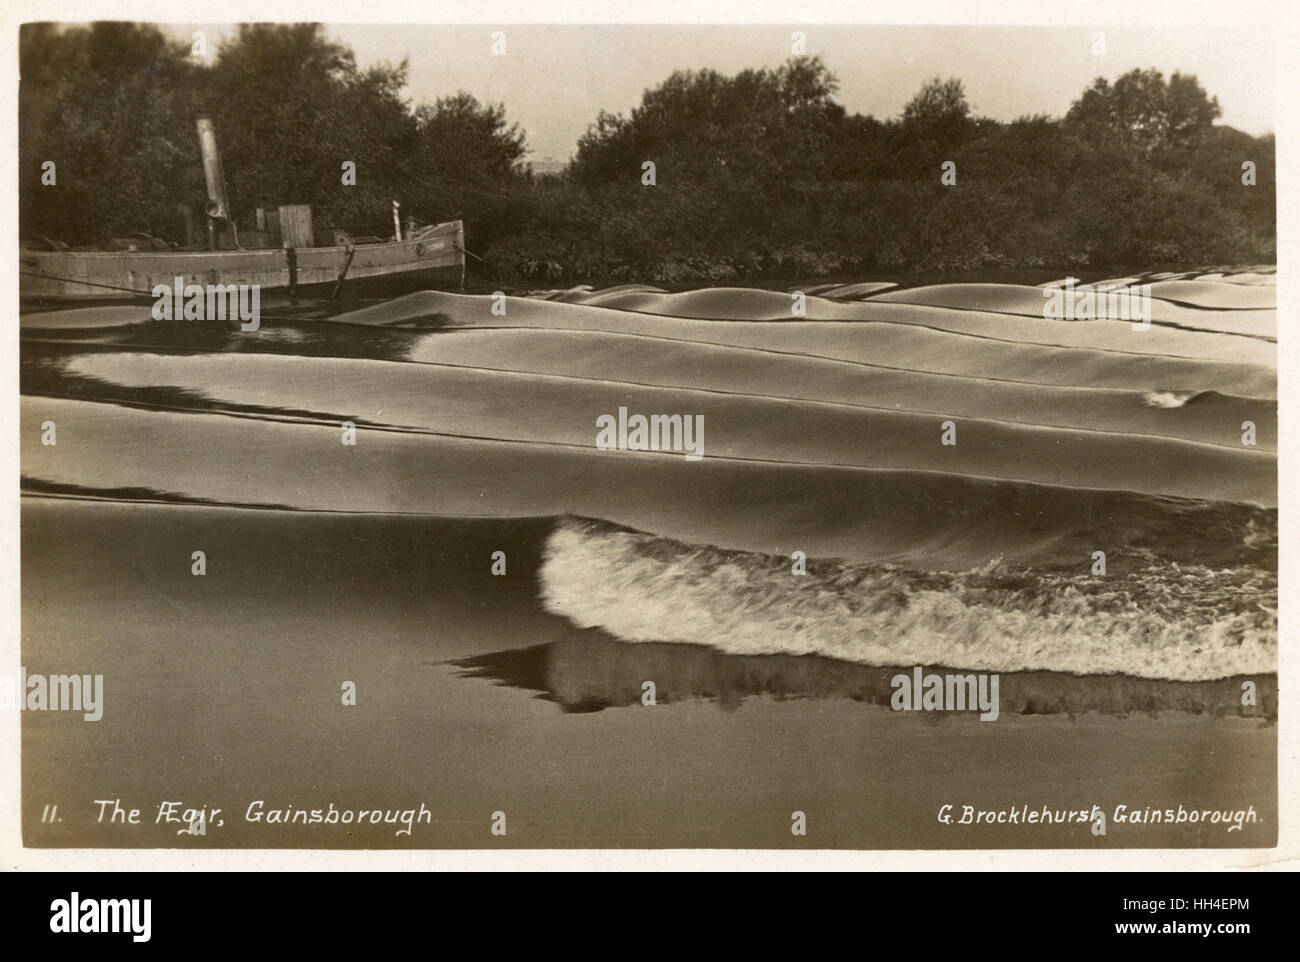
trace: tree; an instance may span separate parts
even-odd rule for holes
[[[405,192],[403,165],[416,147],[417,125],[401,93],[407,79],[407,63],[359,69],[351,50],[326,38],[319,24],[243,24],[235,37],[222,45],[195,107],[214,117],[232,206],[240,222],[247,223],[254,207],[298,203],[312,204],[315,222],[374,231],[386,225],[392,199]],[[349,161],[356,165],[356,185],[342,184],[342,165]]]
[[[195,154],[192,123],[187,137],[178,119],[194,86],[195,67],[186,60],[187,50],[150,26],[99,21],[89,27],[64,30],[47,24],[24,25],[20,34],[19,154],[20,158],[20,234],[47,234],[75,244],[102,243],[114,234],[132,231],[169,232],[179,220],[175,205],[202,178],[198,171],[186,169]],[[54,162],[57,182],[50,188],[41,183],[42,164]]]
[[[482,104],[471,94],[462,90],[452,96],[438,98],[433,106],[421,106],[416,112],[419,134],[419,148],[427,166],[435,167],[450,176],[470,176],[496,178],[522,173],[521,163],[528,150],[524,133],[517,125],[508,123],[503,104]]]
[[[1170,147],[1182,147],[1205,136],[1221,113],[1217,98],[1209,98],[1195,77],[1175,72],[1167,83],[1160,71],[1134,69],[1118,78],[1113,86],[1104,78],[1099,77],[1072,105],[1066,116],[1066,123],[1090,136],[1109,136],[1121,139],[1148,152]]]
[[[731,78],[712,70],[679,71],[643,95],[640,105],[627,118],[602,112],[580,140],[573,168],[574,177],[584,184],[639,181],[643,162],[653,161],[669,183],[716,182],[721,190],[730,184],[765,190],[782,190],[797,181],[818,176],[825,171],[827,148],[844,116],[843,108],[833,100],[838,82],[819,57],[795,57],[776,69],[745,70]]]
[[[949,146],[960,142],[969,131],[971,110],[965,94],[963,82],[955,77],[943,81],[937,76],[925,83],[906,105],[902,117],[902,133],[906,139],[916,142],[928,142],[943,146]]]
[[[509,228],[515,210],[529,184],[524,158],[528,152],[524,131],[507,120],[503,104],[482,104],[471,94],[462,90],[451,96],[439,97],[432,106],[424,105],[415,110],[416,146],[404,171],[405,194],[427,220],[466,220],[469,243],[484,247]]]

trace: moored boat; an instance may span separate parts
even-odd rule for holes
[[[348,283],[402,279],[438,287],[459,286],[463,281],[465,261],[462,221],[438,224],[401,241],[300,248],[293,247],[208,251],[38,251],[24,248],[20,253],[20,295],[23,301],[53,301],[150,298],[155,285],[171,286],[179,276],[186,284],[259,285],[264,291],[331,290],[342,280]]]
[[[464,227],[460,220],[417,228],[409,223],[404,232],[394,200],[394,239],[356,238],[337,228],[313,229],[311,208],[307,204],[257,210],[256,229],[237,230],[231,215],[211,121],[199,117],[198,132],[208,193],[206,209],[208,249],[195,249],[193,231],[187,230],[187,248],[176,248],[142,234],[119,242],[115,250],[73,250],[43,237],[20,245],[20,298],[25,303],[150,299],[156,287],[180,284],[258,286],[266,293],[338,293],[346,281],[349,289],[378,284],[390,289],[396,281],[413,286],[463,287],[465,264]]]

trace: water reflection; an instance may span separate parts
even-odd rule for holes
[[[452,662],[464,678],[482,679],[538,693],[568,714],[642,705],[643,682],[654,681],[657,705],[696,699],[708,700],[726,712],[737,710],[748,698],[795,699],[841,699],[888,707],[892,693],[890,678],[915,667],[874,667],[816,655],[732,655],[697,645],[670,643],[624,643],[598,630],[572,629],[558,639],[542,645],[493,652]],[[1255,677],[1258,705],[1241,706],[1241,678],[1187,683],[1116,675],[1083,676],[1037,671],[1000,675],[1000,707],[1002,714],[1077,714],[1092,711],[1122,716],[1171,710],[1220,716],[1229,714],[1273,720],[1277,717],[1276,676]],[[926,718],[975,717],[973,713],[926,712]],[[928,672],[958,671],[937,666],[925,666]]]

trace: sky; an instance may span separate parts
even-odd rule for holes
[[[533,161],[570,158],[577,141],[600,110],[626,114],[639,103],[643,91],[664,81],[674,70],[711,68],[730,75],[748,67],[777,67],[791,55],[792,32],[803,31],[809,54],[820,54],[841,83],[837,99],[850,111],[885,118],[898,116],[911,96],[932,76],[960,77],[976,113],[1005,121],[1036,112],[1060,117],[1097,75],[1112,80],[1134,67],[1193,73],[1224,110],[1220,121],[1256,135],[1274,130],[1272,42],[1267,24],[1244,17],[1241,22],[1191,27],[1022,26],[764,25],[490,25],[331,24],[326,33],[354,50],[361,65],[410,59],[409,98],[426,103],[464,88],[484,102],[504,102],[508,119],[525,129]],[[216,48],[211,39],[234,35],[231,25],[171,24],[168,31],[187,40],[194,29],[206,30],[211,54]],[[492,53],[495,31],[505,33],[505,54]],[[1094,31],[1105,33],[1105,54],[1094,54]]]

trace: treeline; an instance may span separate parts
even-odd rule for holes
[[[60,29],[48,24],[25,25],[20,36],[20,225],[25,237],[47,235],[74,244],[102,243],[109,237],[138,231],[183,241],[183,220],[176,205],[201,203],[206,197],[195,124],[199,115],[211,116],[216,126],[230,202],[239,226],[249,227],[256,207],[311,203],[316,221],[364,233],[391,234],[391,201],[400,198],[408,215],[424,223],[461,218],[487,225],[495,216],[495,200],[503,185],[522,177],[520,162],[527,150],[521,130],[507,123],[501,105],[483,105],[463,91],[421,106],[404,99],[408,63],[359,68],[351,50],[328,40],[318,25],[247,24],[209,58],[195,56],[191,44],[175,42],[151,25],[102,22],[83,28]],[[42,185],[43,163],[55,161],[55,186]],[[355,163],[355,185],[344,185],[344,164]]]
[[[748,70],[729,78],[712,71],[678,72],[649,92],[629,115],[598,115],[562,176],[533,177],[524,136],[499,105],[483,104],[463,91],[420,106],[403,100],[407,64],[359,68],[350,50],[328,41],[316,25],[247,25],[206,65],[152,27],[103,23],[72,31],[28,25],[21,36],[20,140],[22,230],[84,244],[136,229],[176,239],[176,203],[203,198],[193,117],[206,111],[217,122],[232,206],[245,219],[255,206],[310,202],[323,223],[384,233],[393,197],[421,222],[463,218],[474,271],[493,280],[550,283],[631,280],[665,284],[856,273],[1132,267],[1262,261],[1275,259],[1274,141],[1216,124],[1221,109],[1191,76],[1136,70],[1084,90],[1063,119],[1035,115],[1006,124],[973,114],[959,80],[933,80],[918,92],[897,120],[850,114],[836,101],[836,78],[818,58],[794,58],[778,69]],[[57,188],[39,186],[44,160],[57,161]],[[341,186],[341,164],[357,164],[357,186]],[[1243,184],[1245,162],[1253,164],[1255,186]]]

